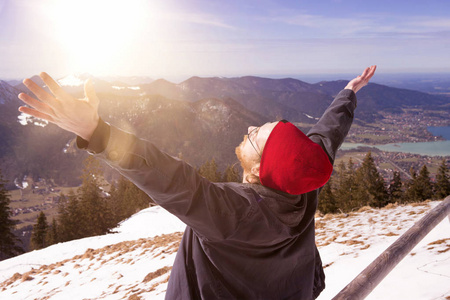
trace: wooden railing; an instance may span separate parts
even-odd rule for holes
[[[427,234],[447,216],[450,218],[450,196],[448,196],[440,204],[430,211],[423,218],[417,222],[405,233],[400,237],[387,249],[380,255],[353,280],[332,299],[334,300],[356,300],[363,299],[372,292],[372,291],[385,277]]]

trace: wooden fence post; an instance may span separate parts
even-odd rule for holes
[[[426,214],[422,219],[417,222],[406,232],[400,237],[387,249],[380,255],[353,280],[332,299],[335,300],[355,300],[364,299],[407,254],[438,224],[448,215],[450,216],[450,196],[447,196],[440,204]]]

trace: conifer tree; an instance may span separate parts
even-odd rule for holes
[[[41,211],[38,217],[37,222],[33,227],[31,241],[31,246],[33,250],[41,249],[46,247],[47,245],[48,247],[48,237],[47,239],[48,232],[48,228],[49,228],[45,214]]]
[[[432,197],[432,193],[433,189],[432,184],[430,178],[430,174],[426,165],[423,165],[419,172],[419,174],[416,181],[417,182],[419,194],[422,201],[424,200],[431,199]]]
[[[332,189],[333,184],[332,179],[331,177],[330,180],[325,184],[320,193],[319,196],[318,210],[322,213],[324,214],[331,213],[336,213],[338,210],[336,199]]]
[[[53,218],[52,220],[52,224],[49,229],[47,236],[48,236],[48,245],[52,245],[58,243],[59,241],[59,236],[58,232],[59,228],[58,227],[56,218]]]
[[[447,166],[446,161],[447,160],[443,159],[441,164],[436,175],[435,190],[433,199],[443,199],[449,195],[450,195],[450,177],[448,174],[449,170]]]
[[[199,174],[212,182],[220,182],[222,178],[222,177],[218,169],[216,162],[214,158],[213,157],[210,161],[206,161],[198,170]]]
[[[226,168],[221,181],[224,182],[242,182],[242,177],[241,179],[240,171],[234,166],[236,165],[228,165],[227,168]]]
[[[361,197],[359,195],[359,188],[355,180],[355,170],[354,163],[350,157],[347,166],[344,161],[340,162],[337,169],[337,187],[335,193],[335,197],[338,209],[346,212],[361,206],[359,202]]]
[[[23,253],[23,249],[18,246],[20,239],[13,234],[16,223],[15,221],[11,219],[12,213],[10,207],[10,200],[8,192],[5,187],[6,183],[0,170],[0,261],[4,259],[12,257],[18,254]]]
[[[119,194],[119,190],[116,185],[117,183],[120,187],[120,182],[124,179],[123,176],[121,176],[118,183],[112,182],[109,191],[108,205],[111,212],[111,216],[113,219],[115,223],[119,223],[122,219],[121,214],[122,216],[121,205],[121,197]]]
[[[368,152],[362,163],[361,167],[357,170],[356,174],[356,178],[360,187],[363,187],[366,192],[367,190],[365,205],[376,207],[381,207],[387,204],[388,198],[387,191],[385,185],[384,180],[380,174],[377,169],[373,158],[371,152]]]
[[[347,169],[346,165],[344,161],[341,161],[338,165],[336,169],[337,186],[336,188],[335,195],[338,208],[342,210],[346,209],[346,204],[351,196],[348,192],[349,188],[347,185],[348,181],[346,175],[347,177]]]
[[[100,180],[103,175],[98,161],[93,156],[89,156],[84,162],[83,181],[81,186],[78,191],[80,200],[80,206],[82,213],[79,220],[79,223],[82,227],[84,233],[84,237],[104,234],[108,232],[113,226],[112,222],[106,201],[102,196],[102,192],[100,188]]]
[[[402,202],[405,203],[417,202],[421,201],[421,198],[419,188],[417,182],[417,174],[414,168],[412,166],[410,169],[410,177],[411,177],[407,182],[406,184],[406,188]]]
[[[67,197],[63,195],[60,198],[60,203],[59,214],[57,224],[57,232],[58,242],[63,242],[81,238],[86,236],[82,224],[83,214],[79,204],[79,200],[72,190]]]
[[[389,195],[390,203],[393,203],[401,201],[403,194],[402,187],[402,183],[399,171],[394,171],[393,175],[393,179],[388,189]]]
[[[110,196],[108,200],[108,205],[114,222],[113,226],[114,225],[136,213],[136,212],[149,206],[150,203],[154,203],[152,199],[148,195],[127,179],[121,175],[116,188],[116,184],[112,184],[110,190]]]

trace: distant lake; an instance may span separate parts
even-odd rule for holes
[[[394,143],[382,145],[372,145],[353,143],[344,143],[341,147],[342,150],[354,149],[360,146],[363,147],[373,147],[379,149],[383,151],[394,152],[401,152],[433,156],[450,156],[450,127],[430,127],[427,129],[436,136],[441,135],[447,140],[443,141],[427,142],[409,143]]]
[[[450,126],[446,126],[444,127],[428,127],[427,130],[434,134],[433,135],[437,136],[441,136],[447,140],[450,140]]]
[[[354,149],[360,146],[363,147],[373,147],[379,149],[383,151],[394,152],[401,152],[432,156],[450,156],[450,139],[445,141],[428,142],[410,143],[396,143],[381,145],[371,145],[352,143],[343,143],[340,149],[345,150]]]

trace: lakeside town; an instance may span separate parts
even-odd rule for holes
[[[432,142],[446,139],[441,136],[434,136],[428,129],[428,127],[441,127],[450,126],[450,119],[446,117],[448,113],[443,111],[429,111],[409,109],[400,114],[396,114],[385,112],[379,112],[383,119],[373,124],[366,124],[363,126],[356,124],[352,125],[351,129],[345,141],[351,143],[378,144],[399,143]]]

